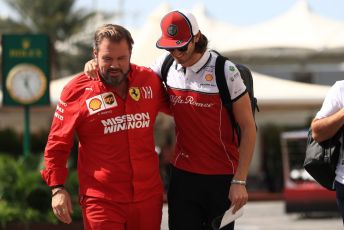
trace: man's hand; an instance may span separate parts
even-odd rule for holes
[[[93,60],[90,60],[85,64],[84,69],[84,73],[91,79],[96,79],[97,77],[98,64],[97,63],[95,59],[91,59]]]
[[[247,203],[248,199],[248,194],[245,186],[244,185],[236,184],[232,184],[230,188],[229,195],[228,199],[229,198],[231,202],[231,205],[234,206],[233,213],[233,214]]]
[[[72,208],[71,199],[69,194],[65,189],[57,188],[52,190],[52,194],[56,194],[52,197],[52,208],[55,215],[58,219],[64,223],[69,224],[72,222],[71,215],[73,211]]]

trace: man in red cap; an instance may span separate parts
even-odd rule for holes
[[[244,206],[248,200],[248,194],[246,188],[246,180],[255,145],[256,135],[256,129],[248,93],[238,70],[232,62],[226,60],[224,68],[226,80],[233,104],[232,108],[235,119],[241,130],[241,143],[239,147],[237,134],[232,131],[233,125],[220,98],[215,76],[215,62],[218,54],[207,49],[208,39],[200,30],[194,15],[188,12],[178,11],[172,11],[163,17],[161,24],[162,35],[156,44],[157,48],[168,50],[151,67],[155,73],[161,76],[163,63],[169,54],[174,58],[173,62],[167,73],[166,85],[176,126],[176,147],[171,162],[171,173],[168,194],[169,230],[212,230],[211,224],[215,217],[220,216],[233,205],[233,213]],[[85,66],[85,72],[91,76],[96,67],[94,62],[90,61]],[[221,229],[234,229],[234,221],[232,223]]]
[[[169,223],[170,230],[189,229],[187,230],[211,229],[211,223],[214,218],[223,214],[230,206],[234,206],[234,213],[247,203],[248,197],[245,185],[251,159],[253,154],[256,136],[256,129],[248,93],[238,70],[230,60],[225,62],[225,76],[233,105],[233,113],[241,129],[241,143],[238,148],[237,134],[232,132],[232,124],[227,112],[221,101],[215,77],[215,62],[218,54],[207,49],[208,39],[201,32],[193,14],[181,11],[171,11],[161,21],[162,37],[155,43],[158,48],[167,50],[174,60],[168,71],[166,83],[176,127],[176,134],[177,138],[175,152],[171,161],[171,178],[168,191]],[[168,53],[158,59],[151,68],[161,76],[161,67]],[[234,229],[234,222],[233,223],[221,229]]]

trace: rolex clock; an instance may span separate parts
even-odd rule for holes
[[[6,81],[6,86],[9,96],[15,101],[21,104],[25,105],[34,103],[38,101],[44,95],[47,88],[47,79],[45,75],[41,69],[34,65],[30,64],[18,64],[11,69],[8,74]]]

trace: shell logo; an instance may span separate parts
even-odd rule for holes
[[[209,81],[213,80],[213,76],[210,74],[208,74],[205,76],[205,80],[208,81]]]
[[[101,100],[97,99],[99,98],[96,98],[92,99],[89,103],[89,108],[93,110],[94,111],[95,111],[101,108],[102,103]]]

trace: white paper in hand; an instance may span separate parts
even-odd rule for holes
[[[242,207],[238,210],[237,210],[235,214],[232,213],[234,206],[231,207],[231,208],[226,211],[221,221],[220,228],[221,228],[232,222],[243,215],[243,207]]]

